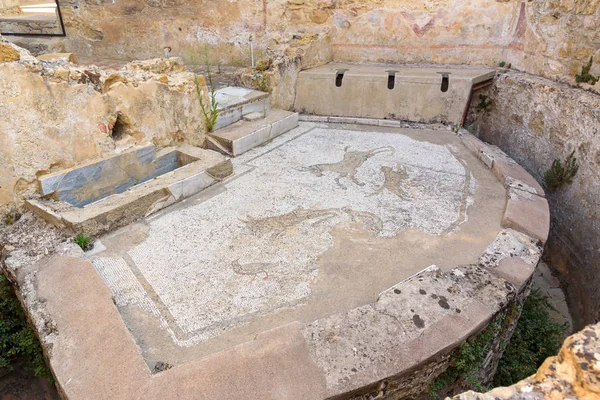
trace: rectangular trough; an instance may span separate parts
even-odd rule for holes
[[[31,209],[59,227],[94,235],[125,225],[199,192],[209,186],[233,173],[231,161],[226,157],[216,152],[187,145],[167,148],[157,151],[154,145],[147,145],[119,155],[56,173],[42,176],[38,178],[42,200],[28,200],[27,204]]]

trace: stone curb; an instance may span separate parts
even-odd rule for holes
[[[299,121],[303,122],[320,123],[327,123],[346,124],[355,125],[374,126],[400,128],[416,128],[431,129],[431,126],[436,124],[426,123],[409,122],[397,120],[364,118],[345,117],[323,116],[300,114],[299,117]]]
[[[492,170],[494,174],[507,189],[508,199],[502,222],[504,228],[513,228],[529,235],[543,243],[547,241],[549,233],[550,216],[548,203],[543,189],[539,183],[523,168],[497,147],[485,143],[464,129],[459,134],[465,146],[469,149]]]

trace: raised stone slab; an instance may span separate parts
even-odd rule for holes
[[[211,136],[219,142],[232,156],[237,156],[286,132],[298,126],[298,113],[281,110],[272,110],[266,118],[247,121],[237,123],[227,128],[213,132]]]
[[[496,70],[466,67],[462,68],[441,66],[409,67],[398,65],[363,65],[333,63],[299,72],[294,109],[301,113],[330,116],[403,120],[415,122],[440,122],[458,124],[462,121],[474,85],[493,79]]]
[[[244,116],[254,113],[261,113],[265,115],[270,111],[270,105],[269,94],[261,91],[239,87],[227,87],[216,91],[216,100],[218,104],[217,108],[219,113],[214,128],[216,130],[221,129],[234,123],[241,120]]]
[[[529,192],[511,187],[509,193],[506,209],[502,222],[503,226],[519,230],[544,243],[545,243],[548,237],[550,225],[550,213],[548,203],[545,198]]]
[[[84,232],[89,235],[95,235],[125,225],[159,210],[201,191],[214,183],[231,175],[233,170],[230,160],[226,157],[211,150],[202,149],[188,145],[175,148],[167,148],[157,152],[159,160],[175,157],[182,166],[175,169],[166,168],[162,173],[158,173],[173,161],[157,164],[164,167],[153,170],[152,178],[138,185],[129,187],[93,203],[88,202],[81,206],[61,200],[27,200],[28,207],[56,226],[76,232]],[[87,183],[86,177],[117,171],[123,172],[124,176],[131,177],[125,171],[139,172],[137,163],[133,169],[123,164],[124,160],[146,158],[150,161],[154,155],[154,146],[146,146],[131,152],[127,155],[122,155],[88,165],[52,175],[41,180],[41,189],[43,194],[60,192],[60,187],[71,188],[77,185],[77,180]],[[121,180],[116,180],[116,186],[122,186]]]

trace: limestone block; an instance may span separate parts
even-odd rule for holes
[[[526,191],[510,187],[509,192],[509,196],[502,222],[502,226],[506,228],[512,228],[527,234],[544,243],[547,240],[549,232],[550,216],[549,207],[546,199]]]
[[[461,133],[460,137],[464,145],[475,154],[479,156],[485,147],[485,143],[470,133],[466,131]]]
[[[20,55],[18,51],[10,45],[6,43],[0,43],[0,62],[8,62],[19,61],[20,59]]]
[[[182,59],[178,57],[172,57],[167,59],[161,58],[156,58],[148,60],[138,61],[134,61],[126,65],[126,69],[133,70],[138,70],[150,72],[158,74],[162,74],[172,72],[181,72],[185,71],[185,67]]]
[[[37,56],[38,59],[44,61],[53,61],[60,60],[68,62],[75,64],[79,64],[78,56],[74,53],[46,53],[48,54],[44,54]]]
[[[540,184],[522,167],[513,161],[505,159],[498,159],[493,162],[492,171],[501,182],[508,188],[512,187],[532,193],[541,196],[545,195],[544,191]]]
[[[501,260],[496,268],[490,268],[490,271],[499,277],[504,279],[512,284],[520,291],[522,290],[533,275],[535,268],[535,266],[528,263],[518,257],[509,257]]]

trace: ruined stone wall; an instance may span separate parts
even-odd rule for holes
[[[499,75],[492,86],[483,92],[492,100],[491,112],[476,113],[474,109],[479,102],[477,92],[474,97],[471,114],[476,121],[474,125],[481,138],[500,147],[529,171],[539,182],[543,182],[544,175],[555,159],[564,160],[573,150],[580,166],[579,170],[572,184],[547,196],[551,211],[552,230],[545,254],[553,270],[557,272],[566,291],[569,305],[576,327],[581,328],[586,324],[600,320],[600,210],[600,95],[593,92],[517,72],[507,72]]]
[[[0,0],[0,16],[7,15],[12,15],[21,13],[21,11],[19,7],[19,0]]]
[[[246,66],[250,65],[250,36],[255,41],[257,57],[302,33],[330,33],[333,56],[338,61],[475,64],[496,65],[503,60],[522,70],[555,79],[571,79],[593,55],[595,62],[593,73],[600,73],[600,29],[600,0],[537,0],[529,1],[507,0],[481,0],[476,2],[465,0],[254,0],[228,1],[100,0],[94,1],[60,0],[68,37],[64,41],[65,49],[89,57],[132,60],[161,56],[164,46],[170,46],[174,55],[182,57],[188,62],[202,60],[205,45],[209,48],[213,62]]]
[[[183,67],[178,59],[152,61],[128,65],[126,69],[118,72],[71,64],[65,61],[39,61],[24,50],[0,41],[0,214],[8,208],[19,207],[24,196],[36,195],[37,176],[112,155],[134,146],[149,142],[162,147],[184,142],[198,146],[203,144],[206,128],[202,118],[192,73],[183,72]],[[203,77],[199,84],[205,85]]]
[[[600,397],[600,369],[597,362],[600,351],[600,324],[589,326],[566,339],[558,355],[547,359],[538,370],[536,374],[510,387],[493,389],[492,391],[483,394],[470,391],[456,396],[453,400],[503,400],[548,399],[560,400],[565,399],[573,399],[592,400]]]

